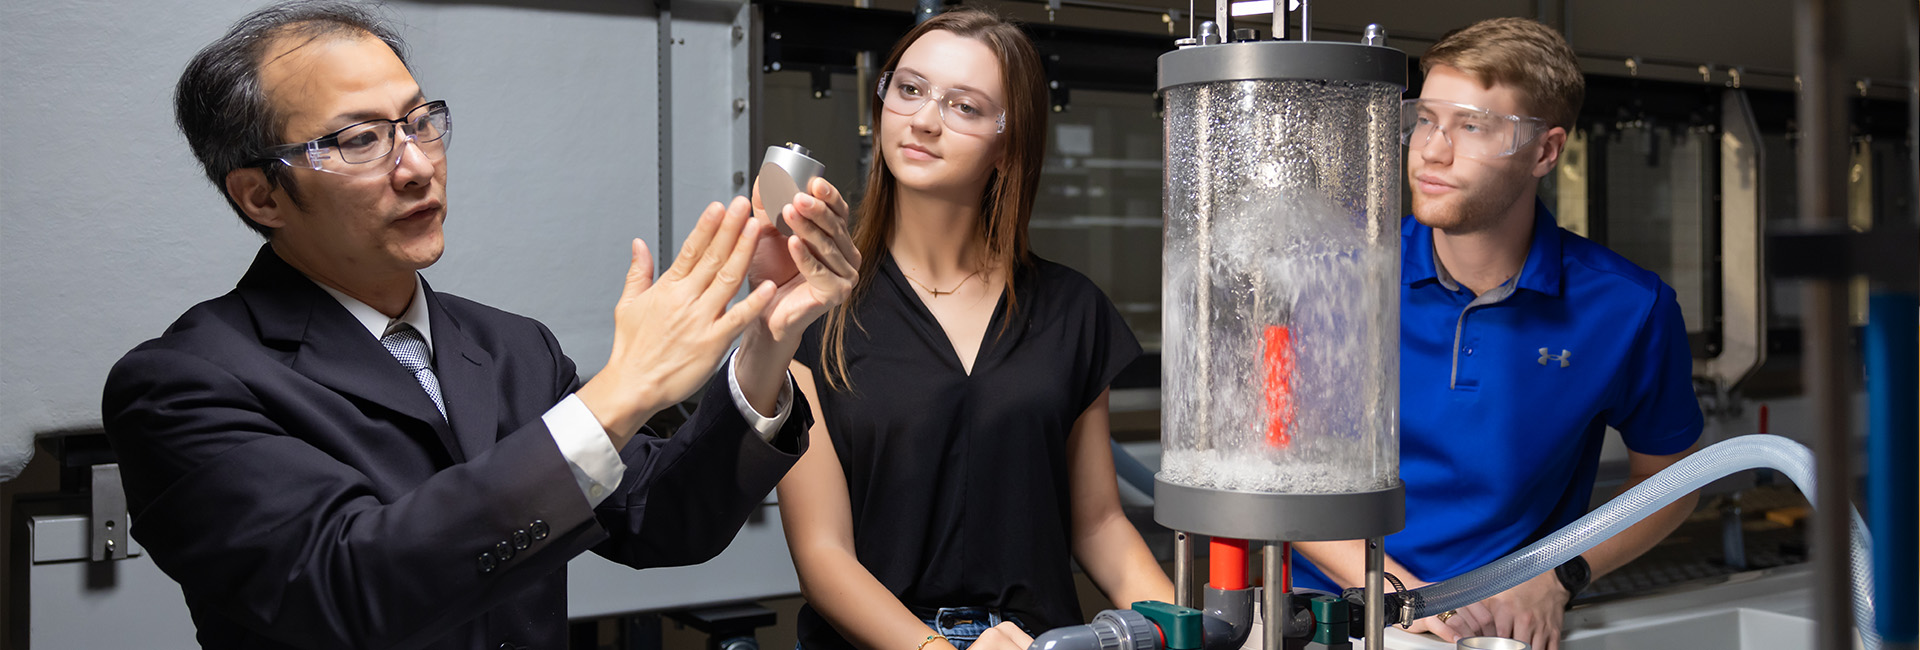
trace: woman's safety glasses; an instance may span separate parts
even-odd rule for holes
[[[887,111],[908,117],[919,112],[931,98],[938,107],[943,124],[957,132],[975,135],[1001,134],[1005,128],[1005,110],[977,91],[936,88],[925,79],[915,74],[890,71],[881,76],[877,90]]]

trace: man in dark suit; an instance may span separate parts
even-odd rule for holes
[[[191,61],[176,91],[177,120],[207,173],[245,223],[268,239],[236,290],[193,307],[157,339],[141,344],[115,365],[104,392],[103,416],[126,478],[136,537],[183,588],[203,646],[214,648],[564,648],[567,561],[587,549],[636,567],[698,563],[718,554],[806,446],[807,413],[784,371],[805,326],[847,296],[858,257],[845,233],[845,204],[835,194],[801,202],[788,218],[796,234],[785,239],[750,217],[745,199],[709,207],[670,268],[656,282],[650,253],[638,240],[616,316],[612,353],[603,370],[583,386],[552,334],[538,322],[435,291],[417,274],[441,255],[450,121],[445,103],[427,101],[406,66],[399,38],[355,4],[332,0],[281,4],[250,15]],[[669,440],[641,430],[645,420],[705,387],[702,408]],[[758,286],[729,309],[744,277]]]

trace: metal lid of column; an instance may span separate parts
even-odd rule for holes
[[[1177,49],[1159,57],[1158,86],[1162,90],[1181,85],[1220,81],[1293,79],[1384,83],[1406,88],[1408,55],[1398,50],[1381,46],[1325,41],[1282,41],[1268,40],[1202,45]]]

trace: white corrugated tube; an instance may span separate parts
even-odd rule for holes
[[[1649,478],[1606,504],[1551,535],[1498,560],[1446,581],[1413,590],[1408,599],[1414,603],[1413,620],[1478,602],[1550,570],[1619,533],[1663,507],[1717,479],[1747,469],[1770,468],[1785,474],[1811,502],[1816,502],[1813,455],[1807,447],[1776,435],[1755,434],[1736,437],[1703,449]],[[1870,538],[1858,511],[1850,506],[1852,540],[1851,561],[1855,621],[1866,650],[1877,650],[1880,641],[1873,627],[1873,613]]]

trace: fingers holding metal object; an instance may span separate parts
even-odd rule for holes
[[[788,219],[794,237],[800,239],[810,248],[812,253],[831,273],[844,278],[853,278],[857,273],[855,262],[846,255],[847,248],[851,247],[850,240],[844,248],[833,231],[834,221],[844,221],[832,213],[827,204],[814,197],[804,194],[798,194],[791,207],[796,214]],[[844,227],[840,230],[844,238]],[[803,272],[806,266],[800,265]]]
[[[845,257],[858,267],[861,261],[861,256],[849,233],[850,210],[846,201],[837,188],[824,179],[816,179],[810,183],[807,191],[824,203],[835,218],[823,225]]]

